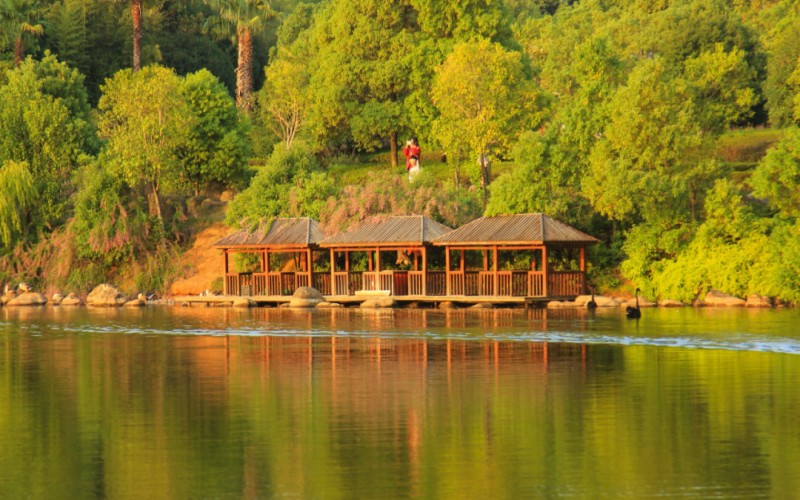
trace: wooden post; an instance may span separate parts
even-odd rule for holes
[[[310,247],[309,247],[306,252],[308,279],[309,287],[313,287],[314,283],[313,282],[313,266],[312,251]]]
[[[427,267],[427,246],[422,246],[422,267],[423,275],[422,292],[423,296],[427,296],[427,275],[428,271]]]
[[[228,250],[224,248],[223,252],[224,256],[224,269],[223,290],[223,294],[227,296],[229,292],[228,287],[227,274],[228,276],[229,267]]]
[[[460,270],[462,274],[465,272],[465,250],[463,249],[461,250],[460,251]]]
[[[489,271],[488,256],[488,249],[484,249],[483,251],[484,271]]]
[[[333,248],[330,248],[330,262],[331,284],[331,291],[332,295],[338,295],[338,290],[336,289],[335,270],[335,253]]]
[[[498,249],[496,245],[493,248],[493,282],[494,294],[496,297],[499,293],[498,287],[499,283],[498,266]]]
[[[542,258],[543,280],[543,292],[545,297],[549,297],[548,285],[548,281],[549,277],[547,259],[547,247],[543,245],[542,250]]]
[[[450,296],[451,291],[450,280],[450,269],[451,265],[450,260],[450,251],[449,247],[445,246],[446,274],[446,296]]]
[[[585,247],[581,246],[580,249],[580,256],[579,258],[580,262],[579,267],[581,274],[581,293],[584,294],[587,292],[586,281],[586,264],[585,251]]]

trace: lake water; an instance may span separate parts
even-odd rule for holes
[[[793,498],[800,492],[800,310],[645,309],[640,321],[627,321],[621,311],[462,310],[330,311],[150,307],[139,310],[47,309],[0,309],[0,498],[446,498],[652,497]]]

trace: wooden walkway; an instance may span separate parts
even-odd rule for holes
[[[501,296],[391,296],[381,295],[380,297],[392,298],[400,308],[414,303],[436,305],[445,302],[449,302],[466,305],[483,304],[517,306],[521,305],[534,306],[543,306],[551,301],[574,300],[575,296],[565,297],[549,297],[545,298],[537,297]],[[182,305],[215,306],[230,306],[236,299],[247,298],[254,302],[259,306],[277,306],[281,304],[288,304],[293,296],[281,295],[259,295],[246,297],[230,295],[218,295],[216,296],[182,296],[174,297],[174,303]],[[355,306],[367,300],[375,298],[379,295],[341,295],[339,296],[324,296],[326,302],[341,304],[345,306]]]

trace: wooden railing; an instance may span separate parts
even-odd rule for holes
[[[544,272],[540,271],[529,271],[527,274],[527,290],[528,296],[533,297],[545,297],[544,280]]]
[[[363,286],[364,283],[363,278],[364,273],[360,272],[335,272],[332,290],[332,295],[353,295],[355,291],[364,289]]]
[[[447,273],[443,271],[384,271],[380,272],[337,272],[332,275],[328,272],[313,273],[311,283],[307,272],[229,273],[224,277],[228,295],[291,295],[299,286],[312,286],[325,295],[352,295],[359,290],[389,290],[392,295],[431,296],[446,296]],[[497,276],[497,289],[495,295],[495,277],[493,272],[481,271],[451,271],[450,276],[450,296],[493,296],[564,297],[580,295],[585,291],[585,274],[579,271],[548,272],[546,287],[544,271],[498,271]]]
[[[324,295],[332,295],[331,280],[331,274],[328,272],[314,272],[313,275],[313,287],[319,291]]]
[[[450,295],[457,295],[474,296],[479,295],[479,272],[475,271],[455,271],[450,273]]]
[[[424,285],[425,273],[421,271],[410,271],[407,273],[408,279],[407,284],[408,288],[407,291],[409,295],[416,296],[420,296],[425,295],[425,289]]]
[[[428,271],[427,276],[426,291],[428,296],[442,296],[446,295],[446,281],[447,283],[446,271]]]
[[[552,297],[571,296],[583,294],[584,289],[584,273],[577,271],[567,271],[565,272],[552,272],[548,273],[547,291],[547,295]]]

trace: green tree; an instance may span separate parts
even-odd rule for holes
[[[408,1],[389,3],[378,0],[372,0],[356,3],[346,0],[334,0],[316,14],[311,42],[314,55],[314,67],[310,78],[311,100],[310,120],[313,135],[319,143],[340,144],[351,139],[362,149],[372,151],[388,143],[390,147],[392,165],[396,165],[398,132],[406,124],[403,102],[410,91],[415,26],[411,23],[413,11]]]
[[[43,228],[51,229],[64,220],[67,201],[72,191],[71,175],[94,152],[96,145],[83,77],[79,72],[58,61],[53,55],[47,53],[41,61],[27,60],[14,70],[7,73],[8,81],[0,89],[0,161],[12,160],[25,163],[32,176],[38,196],[37,204],[31,209],[24,233],[34,239]]]
[[[766,155],[754,171],[750,180],[755,196],[764,199],[784,216],[797,219],[800,215],[800,128],[792,127],[787,130],[783,139],[768,151]]]
[[[541,115],[541,95],[538,88],[526,77],[520,52],[506,51],[501,45],[483,39],[457,44],[445,61],[437,70],[431,96],[441,116],[434,124],[434,132],[448,158],[457,164],[469,158],[494,157],[506,153],[522,131],[536,127]],[[459,173],[458,167],[455,173],[458,179]]]
[[[25,50],[24,41],[25,34],[40,36],[45,32],[41,23],[47,6],[40,0],[0,0],[0,26],[4,36],[14,43],[14,63],[17,67],[23,62]]]
[[[156,66],[148,66],[135,73],[131,70],[121,70],[102,87],[103,94],[98,105],[99,115],[99,131],[102,137],[107,140],[106,151],[111,165],[130,185],[150,193],[149,200],[150,212],[163,224],[161,194],[163,190],[175,190],[179,185],[182,171],[176,149],[184,143],[187,133],[197,124],[187,100],[181,95],[182,80],[171,70]]]
[[[207,20],[208,28],[218,36],[228,38],[238,46],[237,70],[236,103],[239,108],[249,112],[252,108],[251,96],[252,88],[252,80],[253,36],[264,28],[266,20],[275,15],[265,0],[208,0],[208,4],[215,10],[216,15]]]
[[[185,138],[176,148],[176,159],[182,170],[184,179],[193,187],[195,194],[199,194],[201,185],[211,182],[217,182],[225,186],[233,186],[241,183],[246,176],[249,151],[246,122],[240,118],[234,102],[221,82],[206,69],[185,76],[179,92],[185,100],[192,115],[193,126],[185,132]]]
[[[309,70],[306,62],[298,60],[287,49],[279,48],[276,54],[277,58],[265,68],[266,78],[264,85],[258,94],[258,101],[259,117],[284,145],[289,150],[298,134],[306,125],[309,108]]]
[[[31,175],[25,162],[16,162],[11,159],[0,164],[0,249],[8,249],[16,243],[17,237],[24,230],[24,214],[34,205],[36,198],[33,176]]]
[[[274,152],[265,165],[260,167],[248,188],[239,193],[229,205],[226,215],[226,222],[230,225],[235,226],[255,224],[262,220],[276,217],[303,216],[319,217],[313,211],[308,213],[296,212],[292,208],[312,209],[321,207],[316,200],[324,200],[335,189],[332,181],[318,175],[322,173],[322,169],[317,159],[308,149],[297,145],[288,151],[281,145],[276,145]]]

